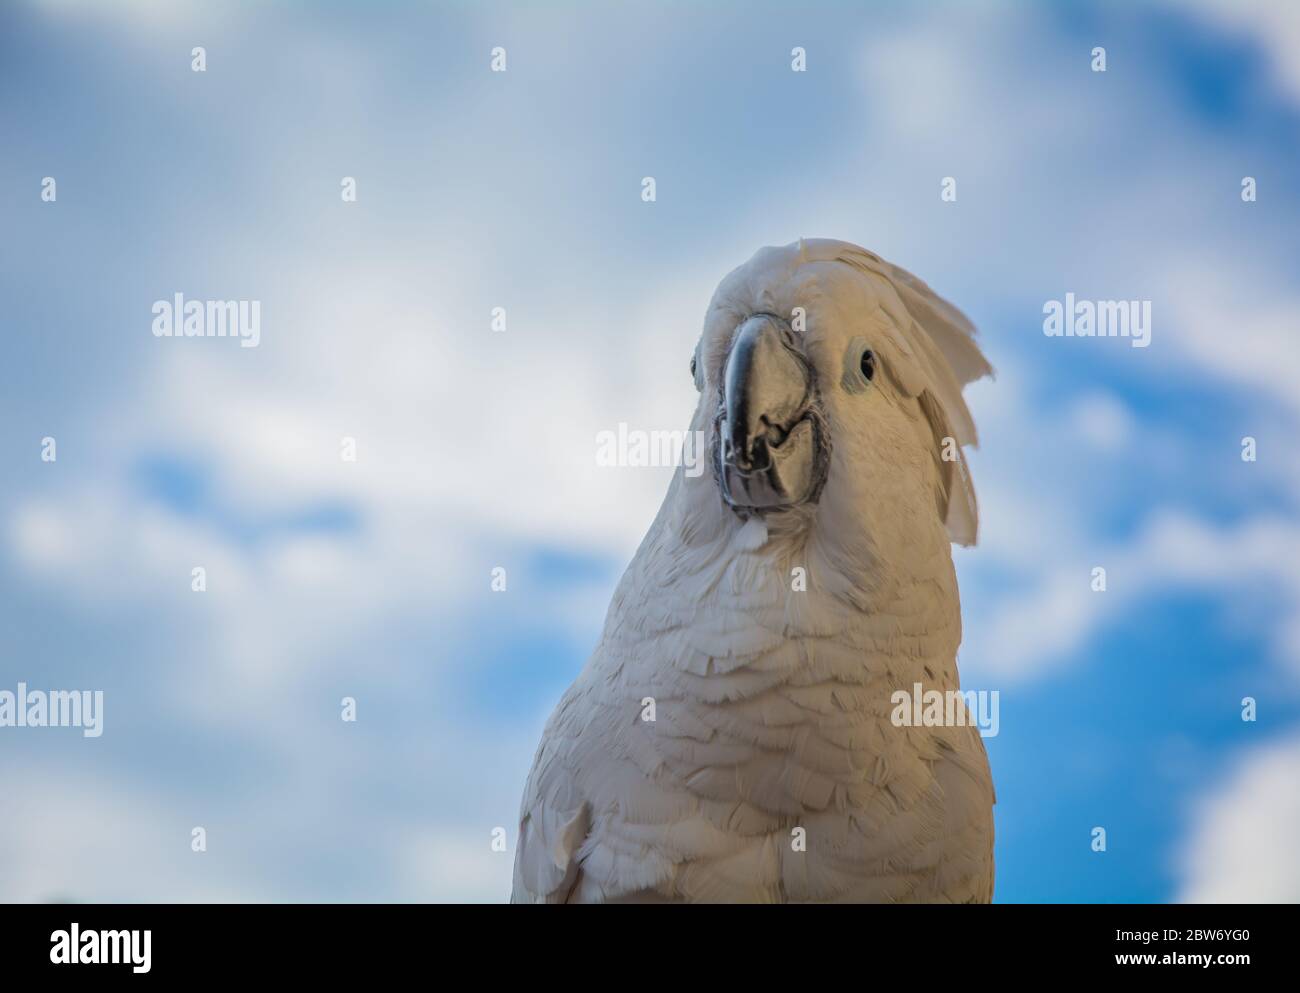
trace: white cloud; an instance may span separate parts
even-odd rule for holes
[[[1294,315],[1300,307],[1300,299],[1271,257],[1241,258],[1229,251],[1191,253],[1172,248],[1164,254],[1164,271],[1159,274],[1162,294],[1173,306],[1161,319],[1178,359],[1194,366],[1207,378],[1245,388],[1252,396],[1276,405],[1300,421],[1300,396],[1294,386],[1300,376],[1300,355],[1294,345]]]
[[[1190,590],[1212,590],[1226,603],[1237,597],[1279,596],[1284,604],[1269,635],[1280,663],[1300,682],[1300,573],[1294,565],[1300,558],[1300,525],[1278,517],[1251,518],[1234,525],[1219,526],[1175,509],[1156,509],[1130,543],[1099,545],[1091,556],[1075,548],[1067,561],[1053,560],[1025,590],[1003,596],[990,616],[969,627],[962,655],[969,667],[994,678],[1023,679],[1044,674],[1081,651],[1102,626],[1134,613],[1157,597]],[[1091,588],[1092,569],[1098,565],[1106,570],[1107,590],[1097,593]]]
[[[191,829],[202,824],[201,804],[188,809],[193,821],[187,821],[177,797],[147,788],[138,776],[123,781],[84,772],[68,764],[38,763],[19,770],[10,762],[5,772],[7,800],[23,815],[0,818],[0,847],[3,851],[3,899],[12,902],[143,902],[160,900],[225,902],[275,900],[274,892],[253,874],[231,873],[229,861],[215,852],[227,840],[215,835],[211,840],[213,851],[201,854],[190,851]]]
[[[1183,13],[1190,12],[1199,19],[1217,29],[1248,40],[1265,53],[1274,84],[1293,104],[1300,105],[1300,7],[1288,0],[1182,0],[1174,6]]]
[[[1134,428],[1133,418],[1122,402],[1112,394],[1101,392],[1091,392],[1076,400],[1070,413],[1070,419],[1074,434],[1087,445],[1102,452],[1114,453],[1124,448],[1131,438]]]
[[[1295,842],[1300,828],[1300,737],[1293,736],[1250,751],[1224,781],[1199,801],[1179,858],[1181,880],[1179,900],[1192,903],[1300,903],[1300,849]]]
[[[473,836],[425,832],[416,834],[400,851],[405,871],[409,873],[411,899],[438,902],[504,902],[511,890],[514,848],[512,842],[516,826],[512,819],[493,826],[505,828],[508,847],[504,852],[493,851],[489,844],[493,837],[488,829]]]

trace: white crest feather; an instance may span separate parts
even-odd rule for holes
[[[911,319],[910,327],[898,329],[907,337],[907,349],[924,372],[924,391],[931,395],[928,403],[922,398],[922,408],[931,419],[938,444],[949,435],[956,441],[956,461],[941,464],[946,492],[945,522],[953,541],[963,545],[973,545],[977,538],[979,508],[961,446],[979,447],[977,429],[962,392],[966,384],[995,372],[976,343],[977,329],[959,309],[935,293],[923,280],[856,245],[829,239],[802,239],[798,244],[799,262],[836,261],[884,278],[893,287]]]

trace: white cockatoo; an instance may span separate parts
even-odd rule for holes
[[[681,901],[686,902],[988,902],[993,890],[993,784],[983,744],[973,720],[916,726],[897,717],[896,693],[957,691],[961,618],[950,543],[974,544],[978,513],[961,446],[976,443],[976,429],[962,395],[963,385],[992,372],[964,315],[911,274],[854,245],[832,240],[806,240],[760,251],[724,279],[712,299],[691,367],[700,396],[691,427],[705,435],[712,472],[674,474],[665,501],[614,594],[598,647],[547,723],[522,800],[512,899],[519,902]]]

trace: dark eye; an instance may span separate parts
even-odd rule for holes
[[[696,379],[696,357],[693,355],[690,362],[690,373],[693,380]]]
[[[871,381],[874,375],[876,362],[874,354],[870,349],[863,351],[860,360],[860,369],[863,376],[867,381]]]

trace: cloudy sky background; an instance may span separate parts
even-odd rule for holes
[[[1300,389],[1300,267],[1300,10],[1289,4],[926,5],[602,4],[247,4],[30,0],[0,7],[0,633],[0,687],[104,689],[105,733],[0,728],[0,900],[501,900],[507,897],[519,796],[544,719],[595,643],[610,591],[661,501],[669,470],[597,467],[594,436],[623,422],[652,431],[684,429],[696,399],[687,366],[713,286],[758,247],[815,235],[857,242],[914,271],[972,316],[999,376],[968,391],[984,444],[971,461],[984,515],[981,546],[956,552],[964,603],[963,683],[1001,692],[1001,734],[988,742],[997,789],[999,901],[1300,900]],[[151,305],[174,295],[262,301],[261,344],[153,337]],[[1044,337],[1041,307],[1065,295],[1152,300],[1153,343]],[[357,177],[359,202],[341,202],[341,177]],[[340,437],[357,438],[358,462],[339,460]],[[506,47],[509,72],[489,72],[489,52]],[[1241,177],[1258,179],[1258,203],[1241,202]],[[208,593],[190,592],[193,566],[208,569]],[[493,567],[508,569],[508,593],[489,591]],[[358,699],[358,722],[340,721],[341,697]],[[490,851],[496,826],[509,829],[510,853]],[[942,177],[957,178],[958,202],[940,202]],[[641,177],[656,177],[658,202],[641,202]],[[40,202],[43,176],[58,180],[58,202]],[[808,72],[790,72],[792,47],[807,49]],[[1242,697],[1258,699],[1258,722],[1240,720]],[[208,852],[191,853],[190,830],[207,829]],[[1244,435],[1258,439],[1258,462],[1240,460]],[[1095,45],[1107,48],[1108,72],[1089,70]],[[190,71],[193,46],[207,48],[207,72]],[[44,436],[57,438],[58,462],[40,461]],[[488,330],[496,306],[507,308],[508,332]],[[1108,851],[1090,851],[1093,827],[1107,828]],[[1108,569],[1105,594],[1088,586],[1095,565]]]

